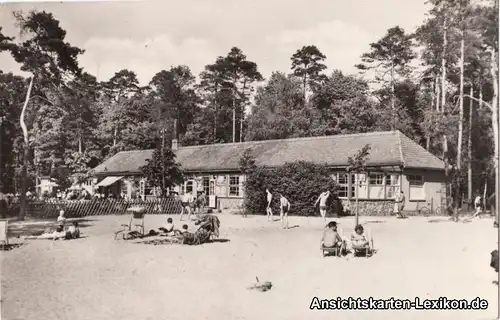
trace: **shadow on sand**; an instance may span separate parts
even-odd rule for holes
[[[18,248],[25,244],[23,243],[17,243],[13,244],[10,244],[0,245],[0,251],[9,251],[14,249],[17,248]]]
[[[20,224],[12,224],[8,226],[9,237],[15,237],[37,235],[41,234],[49,227],[56,225],[56,221],[50,220],[52,221],[38,221],[28,222]],[[81,229],[87,228],[93,226],[91,222],[96,221],[95,219],[77,218],[75,219],[68,219],[65,225],[69,225],[74,222],[78,222],[78,227]]]

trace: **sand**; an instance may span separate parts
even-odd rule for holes
[[[490,252],[497,247],[497,229],[492,228],[493,220],[486,218],[467,223],[452,223],[443,218],[437,223],[429,223],[430,218],[414,217],[408,219],[360,217],[373,234],[377,252],[372,258],[352,258],[323,257],[318,247],[324,222],[318,218],[290,218],[290,224],[299,226],[284,231],[278,222],[268,222],[265,217],[250,216],[246,218],[221,213],[221,238],[229,241],[194,246],[170,245],[155,246],[113,240],[113,233],[128,217],[112,216],[98,217],[84,223],[81,231],[86,238],[68,241],[31,240],[18,248],[2,253],[2,319],[68,319],[77,320],[210,319],[447,319],[495,319],[498,307],[498,286],[491,284],[498,276],[489,266]],[[313,297],[327,299],[357,297],[425,299],[444,297],[471,299],[478,297],[489,300],[489,309],[482,311],[366,311],[309,310]],[[262,281],[271,281],[274,287],[265,293],[247,289],[255,280],[256,275]],[[146,229],[162,226],[166,216],[146,216]],[[355,222],[352,218],[335,219],[346,235],[352,230]],[[174,216],[174,222],[179,228],[178,216]]]

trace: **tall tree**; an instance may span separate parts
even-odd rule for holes
[[[33,87],[34,104],[39,106],[37,111],[44,108],[65,109],[61,105],[62,90],[65,86],[68,80],[80,74],[82,69],[78,66],[77,56],[84,51],[65,42],[66,32],[52,14],[46,12],[30,11],[26,16],[21,12],[15,12],[14,16],[17,21],[21,33],[24,37],[17,42],[12,43],[7,47],[14,58],[21,66],[21,70],[32,73],[36,81]],[[21,194],[21,203],[20,218],[24,218],[26,185],[26,175],[23,174],[23,186]],[[25,158],[29,155],[29,145],[25,145]],[[23,173],[26,169],[27,161],[25,161]]]
[[[292,65],[291,69],[292,69],[294,75],[302,79],[304,106],[307,100],[307,88],[315,89],[326,77],[321,73],[327,68],[324,63],[326,56],[314,45],[307,45],[296,51],[291,57]]]
[[[385,36],[377,42],[370,44],[371,51],[362,55],[362,64],[355,65],[358,69],[363,70],[375,69],[376,73],[376,81],[377,81],[389,86],[391,94],[391,109],[394,115],[396,115],[396,106],[395,85],[398,77],[407,77],[410,71],[409,64],[415,57],[412,48],[412,43],[411,36],[407,35],[403,29],[398,26],[388,29]],[[391,127],[394,128],[396,121],[394,116]]]

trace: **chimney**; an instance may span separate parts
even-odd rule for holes
[[[177,139],[173,139],[172,142],[171,150],[173,151],[177,151],[178,147],[179,147],[178,142],[178,140]]]

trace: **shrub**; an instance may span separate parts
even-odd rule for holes
[[[335,181],[331,178],[331,174],[327,167],[318,165],[309,162],[299,161],[298,162],[288,163],[281,167],[277,168],[253,167],[247,171],[247,177],[245,183],[245,198],[244,205],[247,213],[258,214],[266,214],[267,197],[265,191],[267,187],[273,195],[272,206],[273,214],[279,214],[279,193],[282,193],[289,201],[291,205],[290,215],[310,216],[319,214],[318,207],[313,205],[321,192],[328,190],[333,194],[329,199],[329,215],[334,211],[339,213],[343,210],[338,205],[339,201],[335,201],[335,194],[337,187]]]

